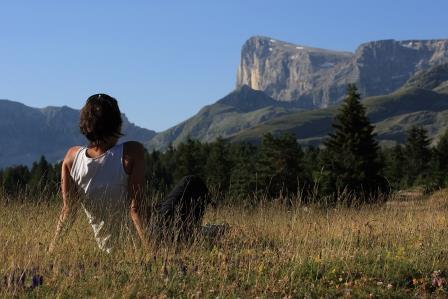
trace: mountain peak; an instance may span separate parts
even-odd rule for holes
[[[323,108],[340,101],[344,96],[347,83],[356,83],[364,97],[391,93],[399,88],[412,76],[418,72],[443,63],[448,63],[448,40],[414,40],[398,41],[391,39],[368,42],[360,45],[355,53],[335,51],[288,43],[268,37],[260,36],[254,36],[247,40],[242,49],[240,64],[238,68],[237,87],[247,85],[253,89],[263,91],[272,98],[278,101],[294,102],[296,106],[307,108]]]

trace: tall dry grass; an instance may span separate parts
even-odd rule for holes
[[[142,248],[131,234],[122,242],[113,254],[107,255],[98,250],[84,215],[79,215],[71,230],[60,243],[54,254],[47,254],[46,249],[53,235],[60,206],[54,203],[0,203],[0,296],[47,297],[152,297],[332,297],[337,296],[374,297],[447,296],[448,250],[448,192],[440,191],[428,197],[421,196],[390,201],[380,205],[368,205],[355,208],[342,207],[322,208],[315,206],[289,206],[276,202],[265,202],[251,209],[230,206],[208,209],[204,223],[228,223],[231,229],[218,240],[209,240],[199,237],[190,245],[163,245],[158,247]]]

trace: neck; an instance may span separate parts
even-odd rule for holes
[[[118,140],[114,139],[116,140],[107,140],[103,142],[95,144],[96,143],[91,143],[89,146],[89,148],[97,152],[104,152],[116,145]]]

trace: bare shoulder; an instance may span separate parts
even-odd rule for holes
[[[70,169],[73,163],[77,153],[81,147],[82,146],[74,146],[70,148],[69,148],[64,158],[63,164]]]

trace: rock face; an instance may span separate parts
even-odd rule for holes
[[[276,100],[281,101],[294,102],[296,106],[307,108],[323,108],[341,100],[345,94],[346,84],[355,82],[363,96],[371,96],[387,94],[397,90],[411,77],[419,72],[448,62],[448,40],[409,40],[405,41],[385,40],[366,43],[359,46],[355,53],[333,51],[308,47],[275,40],[267,37],[252,37],[243,45],[237,79],[237,87],[247,85],[253,89],[263,91]]]
[[[7,166],[18,164],[28,165],[37,160],[43,154],[49,161],[54,162],[63,159],[65,153],[70,146],[86,144],[86,139],[80,134],[78,125],[79,121],[79,111],[65,106],[61,107],[48,107],[40,109],[29,107],[20,103],[6,100],[0,100],[0,169]],[[154,131],[141,128],[132,124],[123,114],[123,130],[124,136],[121,140],[135,140],[143,142],[147,141],[155,135]]]

